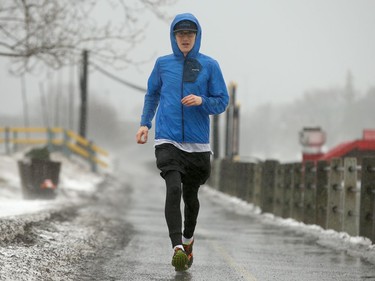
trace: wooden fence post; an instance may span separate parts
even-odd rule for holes
[[[254,196],[255,178],[255,163],[248,163],[247,168],[247,174],[248,196],[246,200],[246,201],[250,203],[254,203]]]
[[[375,158],[363,158],[362,161],[361,197],[360,200],[360,235],[371,239],[374,244],[375,240]]]
[[[229,173],[227,184],[227,194],[231,195],[232,196],[236,196],[236,190],[237,180],[235,174],[235,164],[231,158],[228,162],[228,175]]]
[[[245,201],[248,201],[250,192],[251,190],[250,186],[251,184],[250,163],[240,162],[238,163],[239,167],[239,181],[237,187],[238,197]]]
[[[304,176],[304,184],[305,188],[304,193],[304,223],[307,224],[315,224],[316,222],[316,172],[315,163],[310,161],[306,162],[305,161]]]
[[[343,162],[341,158],[336,158],[331,160],[330,171],[329,175],[328,196],[328,213],[327,228],[332,229],[338,231],[342,231],[343,225],[343,219],[344,205],[343,207],[344,199],[344,192],[342,184],[343,176],[343,167],[342,162]]]
[[[212,118],[212,134],[213,158],[214,160],[218,160],[220,156],[220,137],[219,130],[220,126],[219,124],[220,120],[219,115],[215,114]]]
[[[282,217],[285,218],[290,218],[292,215],[293,195],[293,181],[294,177],[293,176],[293,172],[294,164],[284,164],[284,170],[283,174],[284,182],[284,200]]]
[[[222,192],[224,192],[226,172],[227,161],[225,160],[227,159],[223,159],[221,163],[220,171],[219,176],[219,183],[218,190]]]
[[[277,216],[282,217],[283,215],[283,211],[285,194],[284,175],[284,171],[285,165],[277,165],[276,168],[275,190],[274,195],[274,214]]]
[[[327,219],[328,197],[328,173],[329,165],[327,161],[318,161],[317,165],[316,180],[316,224],[320,226],[324,229],[328,228],[327,227]]]
[[[221,168],[219,185],[219,189],[221,192],[228,193],[229,187],[228,187],[230,180],[230,160],[228,159],[223,159],[221,164]]]
[[[215,159],[213,159],[211,163],[211,175],[209,180],[210,186],[216,189],[219,189],[220,180],[221,166],[221,160],[217,158]]]
[[[292,214],[292,218],[298,221],[303,221],[303,212],[304,202],[303,198],[304,194],[303,177],[302,164],[300,163],[295,163],[293,166],[293,199]]]
[[[358,236],[359,232],[359,197],[358,195],[360,190],[357,187],[358,174],[357,165],[357,158],[345,158],[344,161],[344,208],[343,227],[343,231],[347,232],[350,236]]]
[[[261,163],[253,165],[253,171],[254,175],[253,184],[253,194],[252,196],[253,200],[253,204],[261,208],[262,202],[262,192],[261,194],[262,188],[262,174],[263,164],[259,164]]]
[[[278,164],[278,161],[274,160],[266,160],[263,165],[262,178],[262,188],[261,192],[262,196],[262,211],[265,212],[272,213],[273,211],[273,204],[274,200],[276,172],[276,168]]]
[[[247,190],[245,182],[245,176],[246,178],[244,167],[245,169],[245,163],[237,162],[233,162],[233,174],[234,178],[233,181],[235,182],[234,191],[234,195],[239,198],[243,200],[247,199]]]

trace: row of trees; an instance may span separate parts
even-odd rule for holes
[[[31,71],[40,70],[40,66],[45,66],[56,69],[66,65],[77,64],[81,58],[82,50],[86,49],[90,50],[92,60],[95,60],[98,64],[105,63],[114,67],[127,67],[136,63],[132,58],[131,51],[142,41],[147,23],[144,19],[151,13],[162,20],[167,17],[163,10],[175,0],[82,0],[78,1],[62,0],[16,0],[12,1],[0,0],[0,56],[8,57],[12,62],[11,71],[16,74],[20,74]]]
[[[65,0],[16,0],[12,1],[0,0],[0,57],[7,57],[10,62],[10,73],[21,76],[23,107],[23,125],[61,126],[69,122],[67,128],[73,129],[72,122],[76,123],[79,115],[81,116],[79,132],[82,136],[86,136],[87,78],[87,64],[81,55],[90,52],[90,63],[97,68],[102,64],[116,69],[130,67],[142,62],[133,60],[132,52],[142,41],[148,24],[147,19],[153,17],[170,22],[168,15],[164,10],[176,0],[84,0],[77,1]],[[90,110],[95,112],[95,116],[91,116],[89,122],[93,123],[97,130],[91,132],[102,131],[104,136],[109,134],[108,130],[115,130],[116,125],[114,121],[116,117],[112,108],[104,101],[98,102],[96,98],[90,104]],[[50,76],[51,70],[62,69],[68,65],[72,69],[79,68],[80,81],[73,86],[62,89],[62,85],[56,85],[55,90],[50,85]],[[44,83],[40,83],[39,88],[41,98],[41,110],[36,110],[40,103],[34,101],[34,106],[29,106],[30,100],[27,93],[24,75],[31,72],[35,72],[44,76],[49,84],[47,90]],[[81,93],[81,106],[78,110],[73,96],[79,89]],[[17,124],[21,118],[8,117],[8,122],[3,116],[4,124]],[[74,112],[81,112],[74,116]],[[43,122],[36,121],[42,118]]]

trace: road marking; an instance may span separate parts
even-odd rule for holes
[[[247,270],[236,262],[230,254],[221,246],[216,242],[210,239],[207,231],[202,231],[201,229],[202,234],[207,237],[206,238],[209,242],[212,247],[225,261],[231,268],[248,281],[257,281],[257,279]]]

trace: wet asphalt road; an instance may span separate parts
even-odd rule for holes
[[[126,159],[127,165],[120,163],[119,177],[127,184],[128,191],[127,205],[124,210],[120,209],[123,214],[122,219],[128,230],[123,234],[127,236],[123,247],[119,247],[100,261],[100,280],[195,280],[203,281],[252,280],[265,281],[269,280],[288,281],[299,280],[340,281],[375,280],[375,265],[368,263],[339,251],[335,251],[318,245],[314,236],[304,233],[299,233],[292,229],[263,223],[255,216],[240,215],[223,207],[219,200],[213,198],[203,187],[200,193],[201,208],[195,235],[194,258],[194,263],[191,269],[182,273],[176,273],[170,264],[172,253],[164,217],[164,183],[150,161],[138,164],[129,160],[138,158],[134,153],[134,157]]]

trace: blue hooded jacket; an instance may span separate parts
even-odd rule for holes
[[[166,139],[181,143],[209,143],[210,131],[210,122],[209,115],[222,113],[226,108],[228,104],[229,98],[221,70],[217,61],[199,52],[201,41],[202,31],[198,21],[192,14],[187,13],[176,16],[171,24],[170,31],[170,36],[173,54],[163,56],[158,58],[148,80],[147,91],[145,96],[144,105],[141,121],[141,126],[146,126],[150,129],[154,115],[156,112],[155,139]],[[185,57],[178,47],[173,31],[174,25],[182,20],[188,20],[192,21],[196,24],[198,29],[194,46],[190,52]],[[202,97],[202,104],[198,106],[186,106],[181,103],[182,97],[192,94]]]

